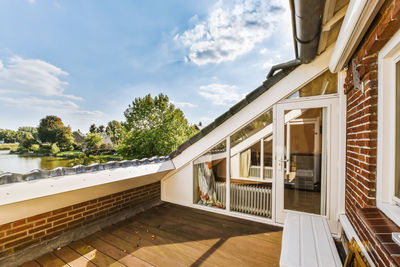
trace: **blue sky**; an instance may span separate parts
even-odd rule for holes
[[[141,97],[150,92],[153,96],[163,92],[183,111],[190,122],[207,124],[263,82],[271,66],[294,58],[288,0],[246,0],[238,1],[192,0],[105,1],[91,0],[82,1],[40,0],[2,0],[0,7],[0,128],[16,128],[23,125],[36,126],[41,118],[50,114],[60,116],[67,125],[86,132],[91,123],[104,124],[111,120],[123,120],[123,112],[135,97]]]

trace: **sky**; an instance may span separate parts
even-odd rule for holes
[[[74,130],[88,131],[90,124],[104,124],[112,120],[124,121],[123,112],[136,97],[142,97],[149,93],[154,96],[160,93],[166,94],[174,105],[182,109],[189,122],[208,124],[247,94],[262,84],[271,66],[293,59],[294,55],[289,4],[289,0],[148,0],[144,1],[124,0],[115,1],[97,0],[1,0],[0,5],[0,128],[16,129],[20,126],[37,126],[40,119],[48,115],[57,115]]]

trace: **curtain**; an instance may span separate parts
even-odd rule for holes
[[[206,163],[201,163],[197,165],[198,167],[198,183],[199,188],[200,200],[198,204],[201,204],[210,206],[214,206],[223,208],[223,204],[219,201],[218,202],[215,187],[215,179],[212,168],[212,163],[210,162],[204,162]]]
[[[251,156],[251,149],[247,149],[247,150],[240,153],[240,177],[247,178],[250,176],[250,172]]]

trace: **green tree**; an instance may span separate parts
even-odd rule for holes
[[[106,129],[106,133],[110,138],[113,143],[113,144],[118,145],[122,141],[124,134],[124,129],[121,123],[115,120],[108,122]]]
[[[57,142],[60,135],[60,131],[65,127],[60,117],[54,116],[46,116],[45,118],[41,119],[38,129],[39,139],[44,143],[55,143]]]
[[[73,148],[74,141],[70,127],[64,127],[59,129],[57,137],[57,145],[60,149],[61,151],[65,151],[72,150]]]
[[[31,135],[26,135],[26,137],[22,140],[21,141],[19,145],[19,150],[26,150],[30,149],[32,145],[37,144],[37,142],[33,136]]]
[[[98,131],[98,130],[95,124],[91,124],[89,130],[90,133],[97,133]]]
[[[87,153],[89,154],[94,153],[96,153],[99,149],[103,141],[103,138],[97,133],[91,133],[89,134],[88,134],[84,141]]]
[[[105,133],[105,126],[104,125],[100,125],[97,130],[98,133]]]
[[[50,149],[51,153],[51,154],[55,155],[60,152],[60,150],[56,143],[53,143],[51,146],[51,151]]]
[[[169,98],[166,95],[160,94],[152,99],[150,94],[142,98],[136,98],[124,113],[126,120],[124,124],[126,134],[120,145],[117,147],[117,151],[125,158],[139,158],[166,155],[174,150],[182,143],[197,132],[196,128],[188,123],[182,111],[169,102]]]

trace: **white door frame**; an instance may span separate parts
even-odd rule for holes
[[[332,167],[335,161],[334,159],[338,159],[338,144],[338,135],[336,130],[339,126],[338,113],[338,96],[325,97],[319,97],[303,99],[300,101],[286,101],[276,104],[276,123],[274,129],[274,137],[276,138],[275,149],[275,173],[274,177],[275,197],[275,221],[278,223],[284,223],[286,216],[287,210],[284,209],[284,181],[283,177],[284,173],[284,168],[279,165],[284,163],[279,161],[285,154],[286,152],[284,148],[284,130],[285,120],[284,111],[288,110],[316,108],[326,108],[326,125],[325,129],[326,137],[326,172],[327,176],[326,183],[326,215],[323,216],[332,221],[337,216],[333,216],[337,211],[337,203],[331,200],[331,196],[334,196],[338,191],[337,179],[333,179],[331,178],[337,176],[337,169]]]

